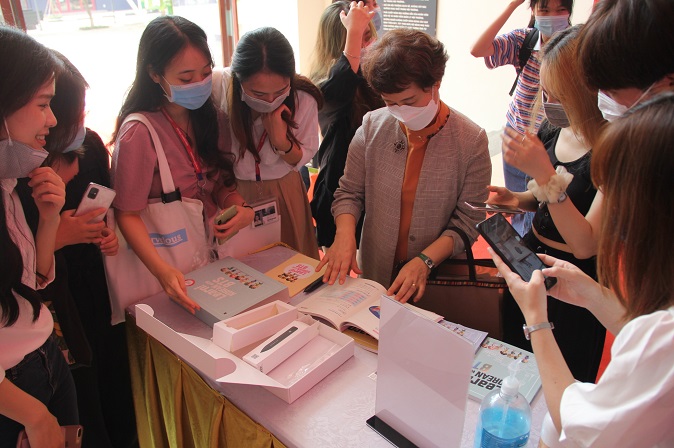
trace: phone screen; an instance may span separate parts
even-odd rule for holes
[[[464,203],[475,210],[485,211],[493,213],[521,214],[526,212],[518,208],[505,205],[493,204],[489,204],[482,202],[476,202],[468,201]]]
[[[544,269],[546,267],[537,255],[527,247],[522,238],[504,217],[500,214],[496,214],[488,219],[477,224],[477,228],[479,232],[501,258],[512,270],[520,275],[524,281],[530,281],[534,271]],[[556,282],[556,278],[552,277],[545,277],[546,290],[553,286]]]

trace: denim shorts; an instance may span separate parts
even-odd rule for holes
[[[57,418],[59,425],[71,425],[78,424],[79,420],[75,387],[69,368],[61,351],[51,337],[42,346],[30,353],[17,365],[7,370],[5,381],[9,380],[16,386],[45,404],[46,408]],[[19,432],[23,429],[23,425],[0,414],[0,448],[8,447],[15,448]]]

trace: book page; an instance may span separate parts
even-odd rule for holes
[[[353,315],[363,309],[379,305],[379,297],[386,290],[375,281],[347,277],[343,286],[337,282],[333,285],[325,285],[318,289],[315,293],[298,305],[298,311],[325,319],[342,332],[345,328],[345,323],[350,320]],[[372,316],[374,320],[378,330],[378,317]]]
[[[445,320],[441,320],[439,323],[450,330],[470,341],[474,348],[475,352],[479,349],[483,341],[484,341],[488,334],[487,332],[482,331],[474,329],[452,322]]]

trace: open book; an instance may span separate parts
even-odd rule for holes
[[[298,311],[314,316],[326,322],[341,331],[349,330],[361,331],[378,341],[379,337],[380,302],[381,295],[386,295],[386,289],[377,282],[360,278],[347,277],[345,282],[342,286],[337,282],[332,285],[326,284],[298,305]],[[410,304],[404,304],[410,309],[427,318],[436,322],[442,321],[442,316],[416,307]],[[369,347],[352,333],[347,331],[355,340],[369,350],[376,351],[375,347]]]

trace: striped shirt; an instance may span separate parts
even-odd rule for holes
[[[536,47],[532,52],[530,57],[518,78],[517,85],[506,115],[508,124],[523,135],[532,122],[532,111],[539,89],[540,51]],[[519,69],[519,53],[525,38],[531,28],[515,30],[509,33],[497,36],[493,42],[494,54],[484,58],[486,66],[490,69],[506,65],[512,65]],[[538,129],[544,116],[542,109],[537,113],[534,134]]]

